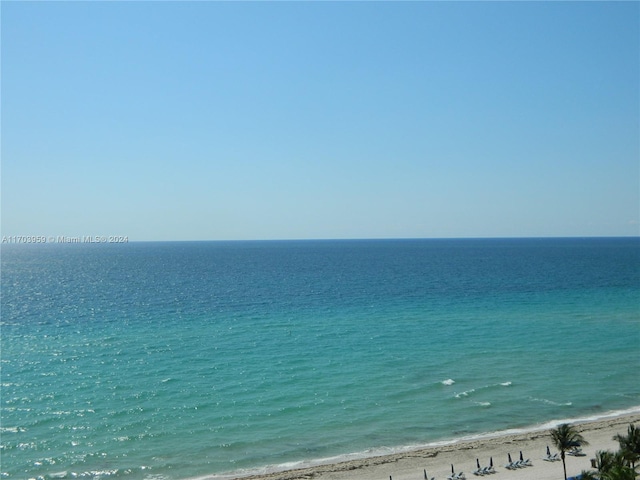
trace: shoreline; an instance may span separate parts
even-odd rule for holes
[[[369,480],[373,479],[414,480],[424,479],[424,469],[430,478],[445,479],[451,472],[451,464],[455,465],[456,472],[463,471],[468,479],[474,477],[477,459],[484,468],[492,457],[497,472],[489,476],[497,479],[516,478],[522,480],[555,480],[562,477],[562,462],[548,462],[542,460],[548,445],[555,452],[549,433],[551,429],[562,423],[574,424],[590,444],[583,447],[584,456],[576,457],[567,456],[567,475],[571,476],[591,468],[590,460],[598,450],[617,450],[618,444],[612,438],[616,433],[625,434],[629,424],[640,424],[640,406],[624,410],[605,413],[599,416],[549,421],[526,428],[483,433],[450,440],[436,441],[422,446],[400,447],[393,453],[367,454],[363,452],[331,458],[297,462],[297,466],[275,465],[249,471],[203,476],[199,480],[293,480],[304,479],[333,480]],[[504,468],[509,453],[516,460],[520,451],[533,462],[533,466],[514,470]]]

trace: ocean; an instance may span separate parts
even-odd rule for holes
[[[640,238],[557,238],[553,239],[486,239],[182,242],[168,243],[3,245],[1,252],[1,479],[182,479],[233,476],[384,453],[511,429],[527,429],[562,419],[597,418],[640,407]]]

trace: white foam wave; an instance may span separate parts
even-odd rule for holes
[[[60,479],[77,478],[100,479],[105,479],[103,478],[118,476],[120,471],[117,469],[112,469],[108,470],[96,470],[80,472],[64,471],[52,472],[36,478],[53,479],[51,480]],[[147,478],[166,478],[163,476],[161,477],[144,477]]]
[[[26,431],[27,430],[20,428],[22,427],[0,427],[0,433],[17,433]]]
[[[493,388],[498,387],[507,387],[512,385],[511,381],[494,384],[485,385],[480,387],[470,389],[456,394],[455,397],[457,398],[466,397],[475,392],[480,390],[484,390]]]
[[[441,382],[441,384],[449,386],[455,384],[455,381],[452,379],[446,379]]]
[[[455,398],[467,397],[468,396],[472,393],[475,392],[475,389],[469,389],[471,390],[461,392],[456,394],[455,393]]]
[[[49,474],[48,477],[54,479],[58,479],[58,478],[62,479],[67,478],[68,474],[68,472],[66,471],[60,471],[62,472],[57,472]]]
[[[531,401],[534,401],[544,403],[549,405],[558,406],[572,406],[572,402],[567,402],[561,403],[563,402],[556,402],[551,400],[540,398],[529,397]]]
[[[556,427],[561,424],[568,423],[586,423],[610,419],[623,416],[636,414],[640,414],[640,405],[626,410],[617,410],[585,417],[567,418],[549,421],[538,426],[537,430],[545,430]]]

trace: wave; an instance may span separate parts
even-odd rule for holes
[[[528,398],[532,401],[544,403],[549,405],[558,406],[572,406],[572,402],[556,402],[551,400],[540,398],[530,397]]]
[[[480,387],[475,388],[454,394],[455,398],[459,398],[466,397],[473,393],[477,391],[484,390],[496,387],[507,387],[512,385],[511,381],[494,384],[487,385]]]
[[[636,406],[628,409],[611,411],[584,417],[565,418],[563,419],[553,420],[539,425],[537,430],[545,430],[550,428],[554,428],[563,423],[585,423],[606,420],[628,415],[636,414],[640,414],[640,406]]]
[[[49,473],[46,473],[37,477],[38,479],[49,480],[61,480],[82,478],[93,479],[97,478],[102,479],[110,477],[118,477],[120,472],[118,469],[112,469],[110,470],[96,470],[81,472],[75,472],[66,470]],[[7,476],[9,475],[0,474],[0,476]]]
[[[475,389],[469,389],[471,390],[461,392],[454,395],[456,399],[457,398],[466,397],[470,395],[471,393],[475,392]]]
[[[17,433],[26,432],[27,430],[26,428],[17,426],[18,427],[0,427],[0,433]]]

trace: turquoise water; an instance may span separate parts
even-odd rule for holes
[[[1,478],[183,479],[217,474],[257,472],[351,455],[371,455],[416,445],[513,428],[528,428],[551,420],[601,416],[640,405],[640,239],[535,239],[135,243],[120,245],[2,245],[2,365]]]

